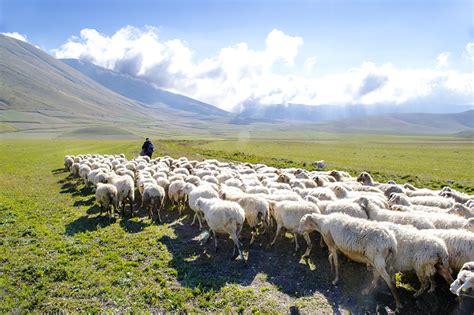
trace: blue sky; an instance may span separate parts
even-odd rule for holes
[[[267,37],[274,28],[289,36],[301,38],[303,43],[298,46],[298,52],[290,67],[277,60],[271,65],[272,71],[280,75],[294,75],[315,78],[346,72],[352,68],[362,68],[363,62],[370,62],[379,67],[389,62],[399,69],[436,69],[438,55],[448,52],[449,69],[463,73],[472,72],[472,60],[466,56],[466,45],[474,41],[473,1],[263,1],[77,1],[48,1],[0,0],[0,32],[17,32],[26,36],[29,42],[53,54],[73,36],[79,36],[82,29],[93,29],[108,39],[125,26],[132,26],[142,30],[147,26],[155,27],[161,43],[178,38],[193,52],[192,61],[198,65],[204,58],[216,58],[224,47],[232,47],[243,42],[253,51],[265,51]],[[316,60],[309,75],[305,69],[305,62],[312,57]],[[172,86],[168,88],[193,96],[192,88],[186,88],[181,91],[179,86]],[[116,60],[111,63],[103,62],[98,64],[114,69]],[[89,61],[96,60],[89,56]]]

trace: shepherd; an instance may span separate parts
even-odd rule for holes
[[[142,156],[146,155],[147,156],[151,159],[152,155],[154,151],[154,146],[152,142],[151,142],[149,138],[146,138],[144,144],[143,142],[142,149],[140,155]]]

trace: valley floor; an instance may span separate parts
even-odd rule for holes
[[[296,254],[290,235],[278,240],[274,248],[268,247],[270,234],[261,236],[253,247],[249,248],[249,233],[245,229],[243,240],[245,251],[249,258],[249,265],[246,269],[239,260],[230,261],[232,243],[221,238],[220,251],[214,254],[212,242],[200,244],[205,235],[196,226],[192,226],[189,213],[180,219],[171,207],[164,211],[163,224],[158,225],[148,219],[142,210],[135,218],[109,219],[99,215],[93,196],[78,179],[71,178],[62,168],[63,156],[67,154],[94,153],[126,153],[130,159],[139,152],[141,141],[97,140],[0,140],[0,312],[65,311],[133,310],[138,311],[218,311],[276,313],[359,313],[381,311],[386,305],[395,309],[389,289],[383,286],[366,297],[359,293],[372,279],[365,267],[341,258],[341,283],[335,287],[331,285],[332,276],[327,259],[327,249],[314,245],[310,260],[301,260],[304,247]],[[311,161],[325,158],[330,168],[346,169],[354,173],[369,169],[379,181],[393,178],[400,182],[410,181],[420,186],[439,187],[446,185],[448,180],[454,180],[453,187],[472,193],[474,189],[473,142],[436,139],[385,139],[375,138],[347,141],[332,139],[317,142],[235,141],[156,141],[157,155],[186,156],[191,159],[208,157],[266,163],[281,167],[290,166],[309,167]],[[434,294],[427,293],[415,300],[412,296],[419,283],[410,275],[398,278],[398,289],[406,307],[404,311],[411,314],[444,313],[456,310],[459,305],[439,278],[439,288]],[[318,235],[312,235],[314,244],[319,244]]]

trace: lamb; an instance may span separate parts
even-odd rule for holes
[[[170,179],[170,184],[168,190],[168,196],[172,203],[177,206],[178,211],[180,216],[185,207],[186,198],[186,194],[184,190],[184,188],[186,184],[183,180],[179,180],[171,181]]]
[[[205,198],[209,199],[218,198],[219,194],[214,190],[212,186],[204,184],[197,187],[190,183],[186,183],[184,190],[187,195],[189,206],[195,213],[193,220],[191,224],[193,225],[197,217],[200,229],[202,228],[202,222],[199,210],[196,203],[199,198]]]
[[[314,230],[318,231],[322,236],[329,249],[330,254],[328,258],[332,269],[335,274],[335,278],[332,283],[336,285],[339,280],[338,261],[338,250],[351,259],[357,262],[366,264],[370,266],[374,269],[374,273],[382,277],[389,287],[395,300],[398,309],[402,307],[396,289],[396,285],[389,275],[387,268],[390,267],[390,262],[397,253],[397,241],[394,234],[390,230],[376,222],[350,217],[344,214],[335,213],[328,215],[317,214],[316,213],[304,215],[300,221],[299,228],[300,232],[308,233]]]
[[[125,205],[127,201],[129,202],[131,215],[133,216],[133,206],[135,195],[134,197],[135,186],[133,180],[128,176],[119,176],[114,173],[108,174],[108,183],[114,185],[117,189],[118,203],[122,205],[122,215],[125,215]]]
[[[108,184],[98,183],[95,194],[96,202],[100,204],[100,214],[101,216],[104,209],[111,215],[113,214],[111,209],[112,205],[114,212],[118,209],[118,194],[117,189],[113,184]]]
[[[196,201],[196,208],[203,213],[206,221],[213,234],[215,243],[215,249],[217,252],[218,244],[217,234],[229,234],[234,243],[233,260],[237,257],[235,250],[236,248],[242,260],[246,265],[246,260],[243,255],[239,238],[245,218],[245,212],[239,204],[229,201],[224,201],[218,198],[207,199],[205,198],[198,198]]]
[[[442,239],[445,243],[447,247],[449,255],[449,263],[454,272],[458,272],[463,266],[465,262],[474,261],[474,233],[463,230],[451,229],[442,230],[440,229],[435,230],[426,230],[420,231],[423,233],[436,236]]]
[[[148,208],[148,218],[151,219],[153,215],[153,212],[156,212],[158,221],[161,223],[160,211],[161,211],[164,204],[165,196],[165,192],[164,188],[154,183],[148,182],[144,184],[142,197],[142,201],[141,208]]]
[[[284,228],[288,231],[293,234],[295,242],[295,251],[297,251],[299,247],[297,239],[297,235],[300,221],[304,215],[314,213],[320,213],[319,209],[314,203],[303,201],[282,201],[272,205],[271,213],[277,225],[276,234],[270,246],[274,245],[279,235],[282,228]],[[304,256],[309,256],[312,247],[310,237],[309,239],[309,234],[304,232],[303,236],[307,244],[307,249]]]
[[[419,229],[431,229],[435,228],[434,224],[427,218],[414,214],[410,212],[396,212],[379,208],[375,205],[368,199],[363,196],[356,201],[366,213],[369,220],[390,222],[405,225],[411,225]]]
[[[409,206],[412,205],[420,205],[436,207],[444,209],[448,209],[452,207],[455,203],[451,200],[438,196],[424,196],[408,197],[404,195],[396,193],[393,193],[389,200],[389,204],[397,204]]]
[[[404,272],[414,270],[420,282],[421,286],[419,290],[414,294],[414,298],[420,296],[428,287],[428,280],[431,284],[429,292],[434,292],[435,289],[434,276],[436,272],[443,276],[447,283],[451,284],[453,280],[450,274],[449,263],[449,258],[448,251],[444,242],[440,238],[423,233],[412,227],[394,224],[387,222],[382,222],[381,226],[385,227],[394,233],[397,241],[397,255],[393,256],[391,262],[391,266],[394,272]]]

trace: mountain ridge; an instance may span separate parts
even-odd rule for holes
[[[105,87],[121,95],[148,105],[153,107],[157,104],[167,105],[171,108],[203,115],[224,116],[231,114],[217,107],[191,98],[186,96],[174,93],[161,89],[155,87],[149,83],[139,78],[104,68],[82,60],[76,59],[58,59]]]

